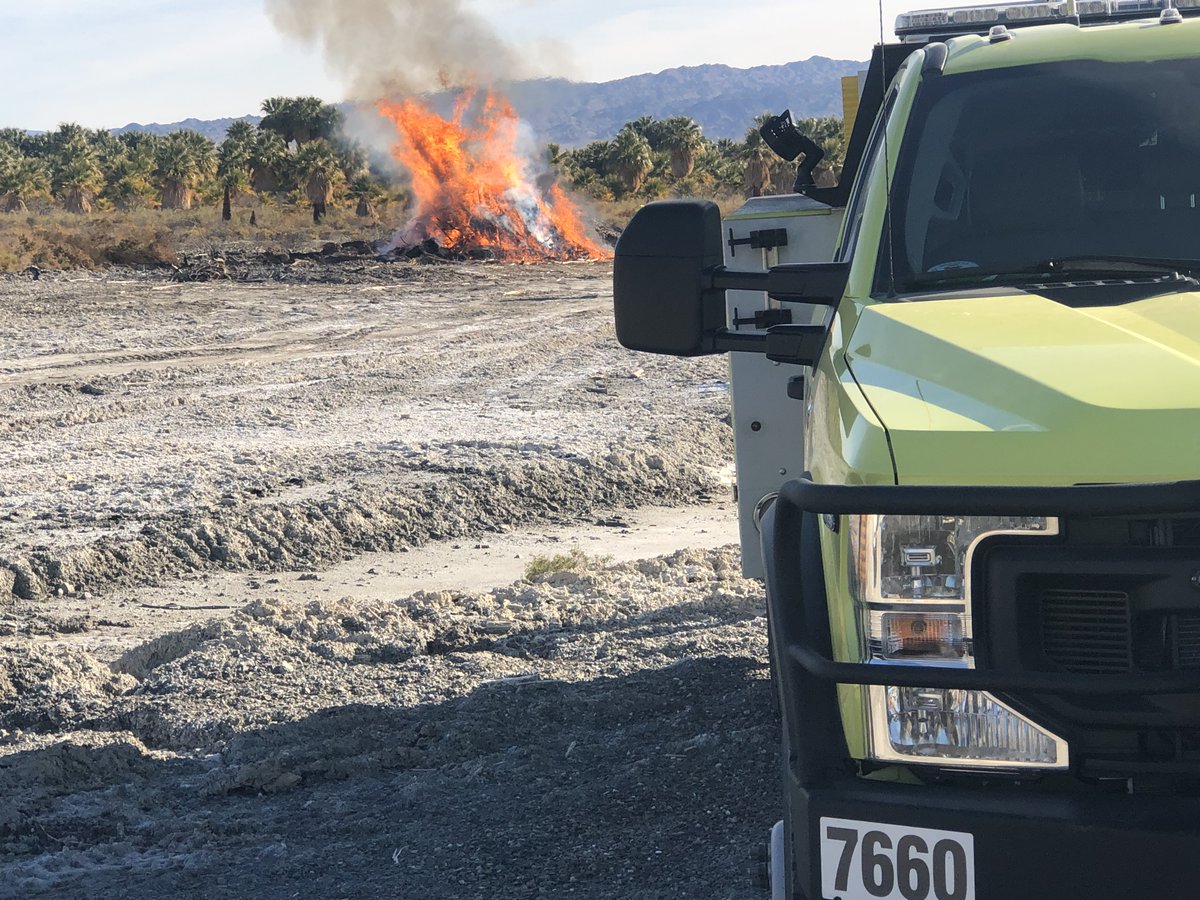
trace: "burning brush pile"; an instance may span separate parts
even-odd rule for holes
[[[510,44],[470,0],[264,0],[265,11],[282,33],[322,52],[328,66],[347,81],[352,98],[390,98],[371,104],[397,131],[392,156],[411,176],[414,199],[411,218],[384,250],[390,258],[485,259],[524,262],[609,258],[612,254],[590,236],[580,213],[539,163],[537,150],[511,105],[493,91],[471,90],[473,86],[491,87],[546,73],[533,60],[537,52]],[[446,118],[417,98],[439,91],[462,91],[455,110]]]
[[[524,261],[607,259],[612,253],[589,236],[580,211],[550,175],[540,175],[530,155],[521,151],[521,122],[509,103],[493,93],[479,94],[468,91],[461,96],[450,119],[441,117],[416,99],[378,103],[379,112],[396,126],[399,138],[393,150],[394,157],[411,175],[414,200],[412,220],[394,237],[386,254],[392,257]]]

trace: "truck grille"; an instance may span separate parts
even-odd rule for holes
[[[1122,592],[1048,589],[1043,591],[1041,609],[1043,652],[1053,661],[1068,671],[1083,674],[1124,674],[1133,670],[1133,631],[1129,594]],[[1195,634],[1190,645],[1196,654],[1197,666],[1200,666],[1200,617],[1194,622]]]
[[[1171,545],[1178,547],[1200,547],[1200,518],[1178,518],[1170,521],[1171,525]]]
[[[1121,683],[1131,675],[1200,671],[1200,515],[1169,517],[1080,517],[1064,522],[1058,545],[1000,538],[977,557],[976,585],[982,585],[975,634],[986,664],[998,670],[1058,671],[1102,682]],[[1086,778],[1125,783],[1124,789],[1200,794],[1200,692],[1077,695],[1052,691],[1017,692],[1010,698],[1019,709],[1069,741],[1073,763]]]
[[[1193,671],[1200,670],[1200,615],[1193,614],[1181,615],[1176,618],[1175,645],[1175,659],[1178,669]]]

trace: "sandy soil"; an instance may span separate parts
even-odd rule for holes
[[[281,282],[178,284],[135,272],[0,280],[0,434],[7,463],[0,475],[0,897],[754,897],[744,862],[773,820],[776,730],[768,698],[761,586],[739,577],[724,363],[631,355],[614,344],[607,264],[434,266],[402,265],[313,270]],[[522,580],[531,559],[579,548],[590,558],[576,569]]]

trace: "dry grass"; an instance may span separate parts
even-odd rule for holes
[[[197,253],[242,242],[276,251],[302,249],[318,243],[381,239],[397,231],[406,213],[401,203],[384,204],[372,218],[358,218],[352,206],[331,209],[323,224],[313,224],[310,208],[297,205],[254,202],[252,206],[235,207],[232,222],[222,222],[219,207],[205,207],[189,211],[143,210],[98,212],[86,216],[74,215],[59,209],[0,215],[0,272],[20,272],[33,265],[46,270],[81,268],[96,269],[111,265],[168,266],[178,263],[180,254]],[[258,224],[248,223],[253,211]]]
[[[574,548],[567,553],[561,554],[535,556],[526,567],[524,577],[527,582],[533,583],[563,572],[583,573],[592,565],[604,565],[611,561],[609,557],[591,557],[579,548]]]
[[[45,270],[81,268],[98,269],[113,265],[165,268],[179,263],[181,255],[192,255],[243,244],[270,252],[310,249],[323,243],[381,239],[395,233],[404,223],[408,208],[401,200],[380,204],[371,218],[357,218],[353,202],[331,208],[322,224],[314,225],[309,206],[243,197],[242,205],[234,207],[232,222],[222,222],[219,205],[207,205],[190,211],[150,209],[98,211],[89,215],[74,215],[55,207],[23,213],[0,214],[0,272],[20,272],[33,265]],[[596,223],[601,233],[614,239],[646,200],[630,198],[617,201],[581,201],[585,219]],[[723,215],[735,211],[743,203],[741,198],[718,199]],[[249,225],[252,211],[257,225]]]

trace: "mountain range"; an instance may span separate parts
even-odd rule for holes
[[[759,113],[790,108],[796,117],[841,115],[841,78],[865,70],[867,63],[815,56],[805,61],[743,69],[722,65],[683,67],[601,83],[584,83],[555,78],[510,83],[501,87],[520,116],[532,126],[541,139],[574,148],[595,140],[612,138],[626,122],[648,115],[658,119],[680,114],[695,119],[709,138],[742,138]],[[195,130],[215,140],[221,140],[234,117],[212,120],[189,119],[171,124],[129,124],[115,132],[142,131],[164,134],[183,129]],[[430,98],[436,108],[445,109],[451,104],[448,97]],[[245,120],[257,124],[259,116],[244,116]]]

